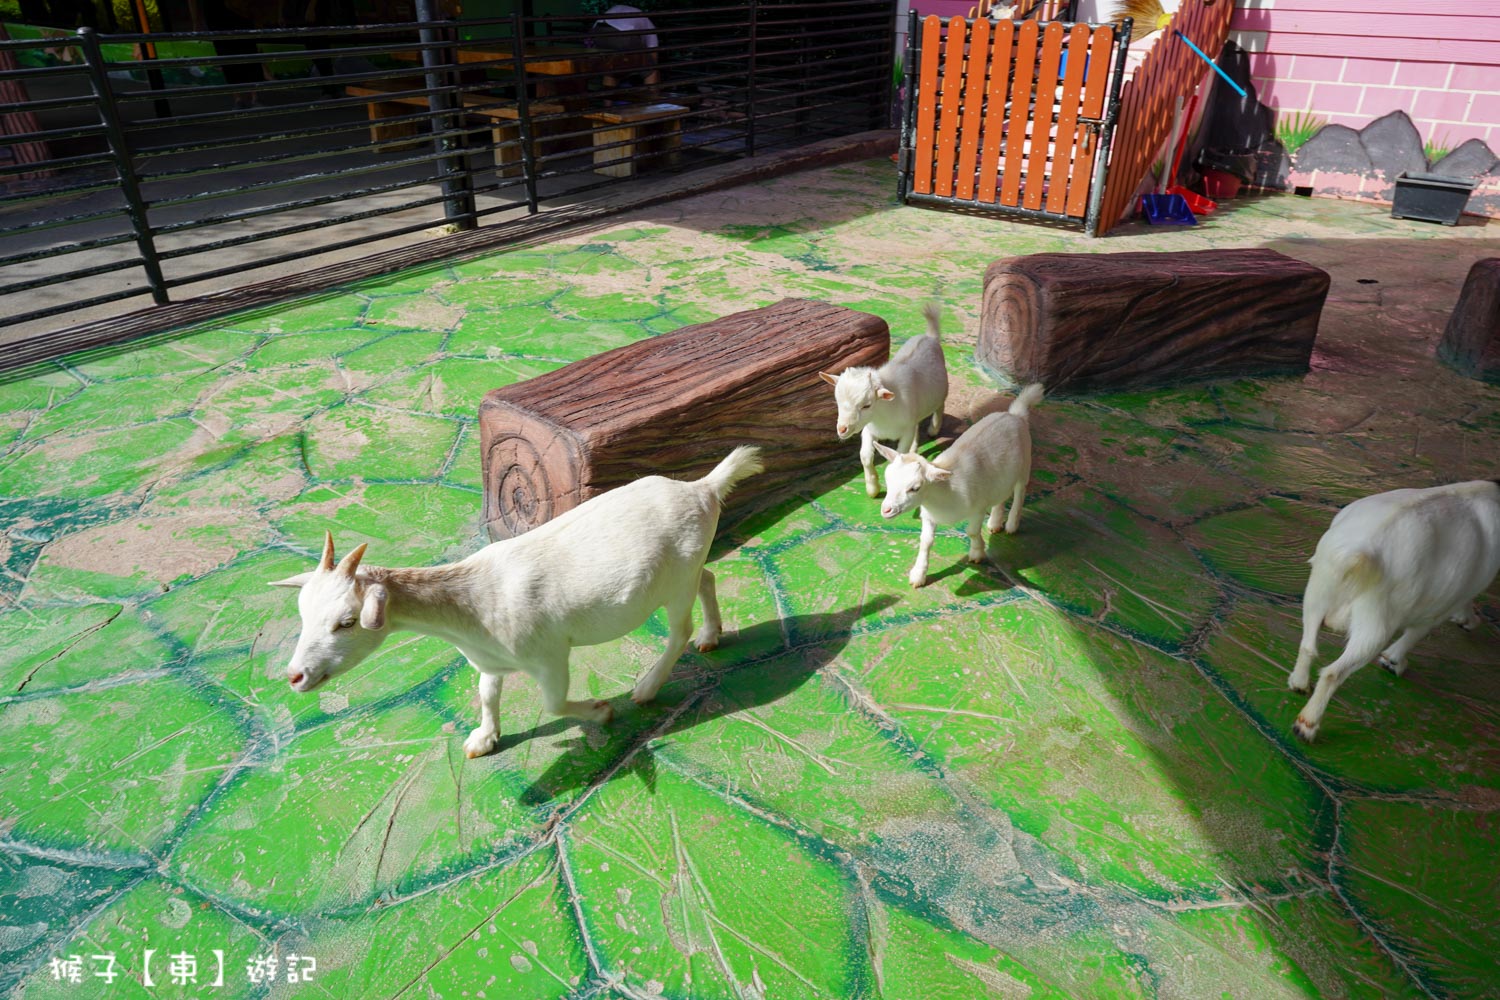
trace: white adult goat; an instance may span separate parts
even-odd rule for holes
[[[538,682],[547,712],[608,723],[613,714],[608,701],[567,701],[570,647],[600,644],[638,628],[657,607],[665,607],[670,636],[661,657],[639,679],[631,698],[638,704],[654,699],[688,641],[695,595],[702,600],[704,620],[695,641],[700,652],[716,648],[722,630],[713,574],[704,567],[724,499],[739,481],[761,470],[757,447],[737,447],[704,478],[689,483],[652,475],[600,495],[521,536],[493,543],[460,562],[421,569],[360,566],[366,547],[361,543],[335,566],[332,535],[327,535],[319,569],[271,584],[300,588],[301,633],[287,673],[293,689],[304,693],[369,656],[393,630],[411,630],[453,642],[480,675],[481,722],[463,744],[468,758],[490,754],[498,741],[498,709],[503,675],[516,671],[528,673]]]
[[[1356,500],[1339,512],[1317,544],[1303,601],[1303,629],[1298,658],[1289,679],[1290,689],[1307,692],[1320,625],[1349,635],[1343,654],[1320,671],[1315,691],[1293,725],[1297,737],[1312,742],[1330,698],[1345,679],[1380,653],[1380,663],[1399,677],[1405,671],[1407,653],[1434,627],[1447,619],[1471,629],[1480,622],[1471,601],[1500,573],[1500,481],[1474,481],[1423,489],[1400,489]]]
[[[985,512],[989,511],[988,530],[999,531],[1005,499],[1012,500],[1004,530],[1011,535],[1017,530],[1031,464],[1030,408],[1040,402],[1044,391],[1041,383],[1025,387],[1005,413],[990,413],[965,431],[950,448],[931,462],[915,453],[901,454],[877,443],[878,450],[889,462],[886,471],[886,498],[880,512],[889,521],[920,504],[921,528],[918,557],[907,578],[913,587],[925,586],[929,557],[937,525],[967,520],[970,543],[967,561],[978,565],[986,556],[980,528]]]
[[[869,497],[879,496],[879,483],[874,470],[875,440],[897,440],[902,453],[914,449],[922,419],[930,415],[929,435],[935,435],[940,427],[948,389],[946,366],[941,347],[940,312],[936,302],[923,307],[928,333],[908,340],[891,360],[878,369],[854,366],[836,375],[819,371],[819,377],[834,387],[838,413],[836,431],[841,441],[858,432],[862,435],[860,455]]]

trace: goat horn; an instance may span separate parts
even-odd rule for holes
[[[367,543],[361,543],[344,557],[337,567],[337,572],[345,576],[353,578],[367,548]]]
[[[325,531],[325,543],[319,566],[320,571],[333,570],[335,562],[334,543],[331,531]]]

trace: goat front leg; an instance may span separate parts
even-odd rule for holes
[[[576,701],[566,699],[569,681],[568,649],[564,648],[561,654],[548,657],[535,675],[540,689],[544,710],[553,715],[576,718],[607,725],[612,720],[613,709],[607,700],[590,700]]]
[[[501,674],[479,671],[479,693],[481,720],[479,727],[473,730],[464,743],[465,756],[470,759],[490,754],[498,744],[498,710],[503,678]]]
[[[935,535],[935,522],[930,518],[925,509],[920,509],[921,517],[921,531],[917,559],[909,573],[908,577],[910,585],[914,588],[920,588],[926,585],[930,553]]]
[[[880,495],[880,486],[874,469],[875,445],[875,433],[872,425],[867,424],[861,431],[860,459],[864,473],[867,496],[874,498]]]
[[[669,632],[665,648],[658,659],[639,680],[631,696],[632,700],[639,706],[654,699],[686,647],[691,629],[691,611],[695,591],[689,590],[684,596],[680,596],[666,606]]]
[[[1014,535],[1018,529],[1024,498],[1026,479],[1022,478],[1014,487],[1013,495],[1005,525],[1005,533]]]

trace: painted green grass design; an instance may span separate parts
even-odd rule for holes
[[[0,388],[0,924],[0,989],[34,998],[88,995],[48,976],[50,957],[116,951],[128,980],[118,995],[188,995],[140,987],[142,947],[228,952],[237,971],[257,953],[316,955],[318,996],[657,998],[1298,997],[1479,995],[1496,977],[1500,943],[1477,872],[1492,866],[1499,769],[1483,738],[1493,723],[1497,594],[1482,598],[1483,634],[1435,631],[1402,680],[1368,669],[1347,684],[1316,747],[1296,744],[1287,727],[1301,700],[1286,690],[1306,550],[1341,502],[1392,482],[1481,469],[1500,431],[1500,390],[1444,375],[1409,324],[1438,326],[1446,303],[1411,311],[1473,256],[1461,233],[1418,248],[1443,280],[1369,251],[1385,222],[1362,207],[1276,198],[1223,218],[1211,237],[1234,246],[1290,235],[1381,280],[1381,303],[1331,298],[1319,342],[1332,358],[1305,379],[1244,380],[1044,402],[1035,412],[1036,469],[1019,535],[991,540],[992,566],[967,567],[959,528],[939,534],[927,589],[906,586],[918,525],[881,521],[850,458],[850,477],[727,527],[714,554],[727,640],[718,652],[685,655],[654,706],[630,706],[629,685],[661,648],[662,622],[574,655],[573,695],[614,699],[617,722],[603,730],[547,717],[528,679],[506,681],[499,752],[466,762],[460,744],[476,720],[473,673],[450,645],[406,635],[314,695],[294,695],[281,677],[297,626],[294,600],[264,583],[309,567],[324,527],[386,565],[457,559],[481,544],[475,401],[483,391],[658,332],[792,294],[813,294],[888,317],[898,340],[920,331],[919,302],[939,290],[956,417],[989,397],[995,383],[971,363],[983,264],[1001,254],[1097,248],[1057,230],[892,207],[888,162],[817,171],[574,240],[386,278],[136,348],[71,358],[48,374]],[[249,984],[241,973],[214,995],[258,1000],[297,992]],[[1393,366],[1437,384],[1431,394],[1390,393]],[[1173,249],[1169,235],[1135,232],[1146,249]]]

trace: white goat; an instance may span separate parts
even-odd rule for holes
[[[888,521],[920,504],[921,534],[917,559],[907,578],[913,587],[924,587],[936,525],[967,521],[970,544],[967,561],[978,565],[986,556],[980,528],[985,512],[989,511],[988,528],[991,533],[1000,530],[1002,509],[1007,498],[1012,500],[1004,530],[1011,535],[1017,530],[1031,465],[1030,408],[1042,400],[1043,385],[1034,383],[1022,391],[1005,413],[990,413],[965,431],[957,441],[935,460],[930,462],[914,452],[903,455],[877,443],[876,447],[889,462],[886,472],[886,499],[880,511]]]
[[[1303,629],[1298,658],[1289,679],[1290,689],[1307,692],[1320,625],[1349,635],[1343,654],[1320,671],[1315,691],[1293,724],[1295,735],[1312,742],[1330,698],[1345,679],[1380,653],[1380,663],[1399,677],[1405,671],[1407,652],[1433,628],[1447,619],[1472,630],[1480,621],[1471,601],[1500,573],[1500,481],[1474,481],[1423,489],[1400,489],[1360,499],[1341,509],[1317,544],[1303,601]]]
[[[822,371],[818,376],[834,387],[838,413],[836,431],[841,441],[858,432],[862,435],[860,455],[869,497],[879,496],[879,484],[874,469],[875,440],[898,440],[898,451],[907,452],[915,447],[922,418],[930,416],[929,436],[938,433],[949,385],[940,337],[940,312],[936,302],[923,307],[928,329],[927,334],[909,339],[891,360],[877,370],[866,367],[848,368],[836,376]]]
[[[670,636],[661,657],[639,678],[631,697],[637,704],[653,700],[688,642],[695,595],[702,600],[704,620],[695,640],[700,652],[716,648],[722,630],[713,574],[704,565],[718,522],[722,502],[737,482],[761,470],[757,447],[737,447],[704,478],[689,483],[652,475],[600,495],[521,536],[493,543],[460,562],[432,567],[398,569],[360,566],[366,546],[362,543],[335,566],[332,535],[327,535],[319,569],[271,584],[298,588],[302,631],[287,672],[292,688],[303,693],[368,657],[392,631],[410,630],[451,641],[480,673],[481,722],[463,744],[468,758],[489,754],[497,745],[499,700],[503,675],[519,670],[536,678],[547,712],[605,723],[613,716],[608,701],[567,701],[570,647],[600,644],[637,629],[657,607],[665,607]]]

